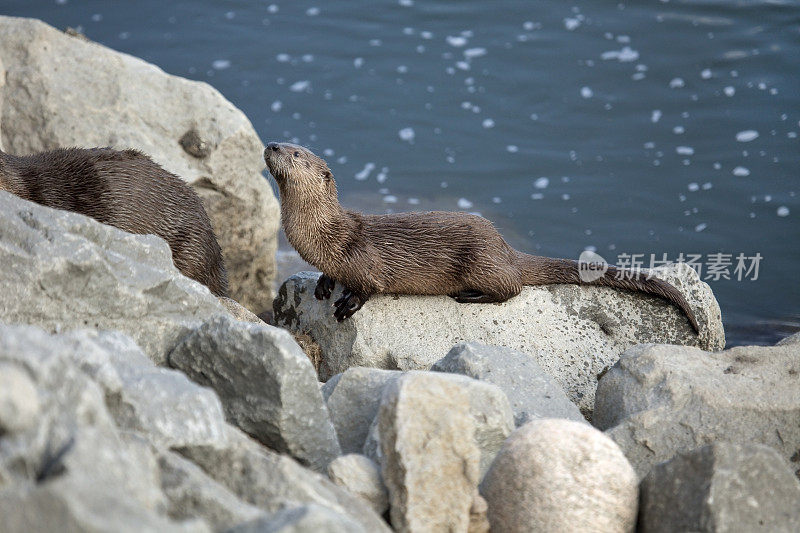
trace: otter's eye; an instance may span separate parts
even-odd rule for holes
[[[295,156],[293,157],[298,157],[300,156],[300,152],[299,151],[295,151],[293,155]]]

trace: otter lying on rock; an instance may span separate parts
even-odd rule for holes
[[[145,155],[135,150],[116,151],[110,148],[67,148],[18,158],[0,151],[0,188],[22,198],[48,207],[76,212],[131,233],[140,234],[154,234],[166,240],[170,247],[175,266],[185,275],[205,285],[217,296],[227,296],[227,277],[221,252],[209,219],[197,194],[179,178],[162,168]]]
[[[343,209],[338,202],[336,185],[326,162],[305,148],[292,144],[271,142],[264,151],[265,161],[280,190],[282,223],[288,240],[304,259],[322,271],[314,295],[319,299],[329,298],[337,280],[346,288],[335,304],[334,315],[340,322],[359,310],[372,294],[448,295],[463,303],[481,303],[502,302],[519,294],[525,285],[566,284],[591,284],[653,294],[672,302],[683,310],[695,331],[699,331],[695,316],[682,294],[672,285],[639,272],[622,271],[612,266],[601,276],[589,283],[580,279],[578,261],[529,255],[513,249],[484,217],[458,212],[403,213],[380,215],[368,215]]]

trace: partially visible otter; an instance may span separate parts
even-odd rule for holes
[[[206,285],[215,296],[227,296],[227,278],[221,251],[212,229],[210,221],[197,194],[178,177],[165,170],[141,152],[134,150],[119,151],[109,148],[67,148],[20,157],[0,152],[0,189],[45,206],[80,213],[101,222],[134,234],[154,234],[166,240],[171,249],[174,264],[184,275]]]
[[[264,159],[280,190],[282,223],[288,240],[305,260],[323,272],[314,293],[318,299],[329,298],[336,281],[346,288],[335,304],[334,316],[341,321],[351,316],[375,293],[431,295],[449,295],[459,302],[470,303],[502,302],[520,293],[523,286],[551,284],[591,284],[649,293],[673,302],[683,310],[695,331],[699,332],[696,318],[682,294],[672,285],[639,272],[627,272],[610,266],[604,275],[589,283],[581,281],[577,261],[534,256],[520,252],[509,246],[489,221],[479,216],[458,212],[403,213],[382,215],[367,215],[343,209],[338,202],[336,185],[326,162],[305,148],[291,144],[272,142],[265,148]]]

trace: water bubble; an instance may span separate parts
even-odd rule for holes
[[[591,88],[587,86],[585,86],[581,88],[580,93],[583,98],[587,99],[592,97],[593,96],[593,92]]]
[[[745,177],[750,175],[750,171],[748,168],[741,166],[737,166],[732,170],[733,175],[740,177]]]
[[[549,183],[549,178],[545,177],[539,177],[534,183],[534,187],[538,189],[544,189],[548,187]]]
[[[469,209],[473,207],[473,203],[467,199],[465,198],[460,198],[457,203],[458,207],[461,209]]]
[[[223,70],[229,68],[231,65],[231,61],[226,59],[217,59],[219,60],[214,60],[212,63],[212,68],[216,69],[217,70]]]
[[[781,217],[785,217],[789,215],[790,211],[788,207],[784,206],[780,206],[776,211],[777,216]]]
[[[402,140],[413,144],[415,137],[415,132],[412,127],[407,127],[399,130],[398,134],[401,139]]]
[[[759,137],[759,133],[755,130],[745,130],[737,133],[736,136],[736,140],[739,142],[749,142],[754,140]]]

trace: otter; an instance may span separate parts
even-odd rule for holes
[[[695,332],[699,332],[696,318],[684,296],[672,285],[639,272],[626,271],[612,266],[595,280],[588,282],[581,280],[578,261],[535,256],[520,252],[511,247],[488,220],[480,216],[459,212],[436,212],[369,215],[343,209],[338,202],[336,185],[327,163],[307,149],[293,144],[270,142],[264,152],[265,163],[278,185],[281,199],[281,220],[288,240],[303,258],[322,272],[315,290],[315,297],[320,300],[329,298],[336,282],[343,284],[344,292],[334,304],[336,320],[342,321],[353,315],[374,294],[447,295],[462,303],[485,303],[502,302],[519,294],[524,286],[552,284],[591,284],[652,294],[676,304],[687,316]]]
[[[207,286],[215,296],[228,296],[227,277],[221,250],[214,234],[210,221],[198,195],[178,177],[162,168],[143,153],[132,149],[120,151],[109,148],[63,148],[27,156],[13,156],[0,150],[0,189],[44,206],[80,213],[101,222],[134,234],[154,234],[166,240],[170,247],[174,264],[182,274]]]

